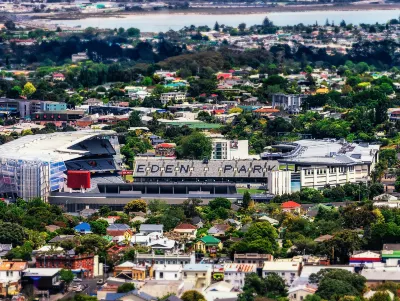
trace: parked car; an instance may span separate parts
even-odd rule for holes
[[[82,282],[82,279],[78,278],[74,278],[73,281],[76,282]]]

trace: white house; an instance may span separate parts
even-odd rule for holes
[[[257,264],[245,264],[233,263],[224,266],[224,281],[229,283],[233,285],[235,287],[233,288],[241,289],[244,285],[245,276],[251,273],[256,273],[257,268]]]
[[[153,268],[154,272],[154,276],[155,280],[181,280],[182,278],[182,265],[177,264],[171,265],[172,264],[167,265],[163,264],[155,264]]]
[[[163,225],[153,224],[141,224],[139,230],[140,233],[146,235],[150,234],[151,233],[159,233],[160,236],[164,235],[163,234]]]
[[[185,283],[185,287],[200,288],[204,289],[204,288],[208,287],[211,283],[212,271],[212,265],[210,264],[186,264],[183,268],[183,279]]]
[[[288,297],[290,301],[302,301],[309,295],[315,294],[315,293],[317,289],[308,285],[300,285],[289,289],[288,292]]]
[[[289,287],[299,276],[299,273],[301,265],[301,263],[300,262],[288,261],[266,261],[263,268],[262,272],[262,276],[265,278],[270,273],[275,273],[282,277],[282,278],[286,283]]]
[[[182,92],[169,92],[167,93],[162,93],[160,99],[161,103],[164,105],[171,101],[172,102],[184,102],[186,99],[186,93]]]
[[[28,267],[28,263],[23,261],[0,261],[0,294],[2,295],[18,293],[21,288],[21,282],[22,272]],[[7,292],[5,291],[7,288]]]

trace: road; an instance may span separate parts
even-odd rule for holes
[[[103,278],[101,277],[96,277],[98,278],[86,279],[82,279],[82,282],[76,282],[76,284],[79,284],[85,287],[82,292],[80,292],[78,293],[90,295],[95,294],[98,288],[97,281]],[[73,298],[77,293],[73,291],[70,291],[64,295],[60,298],[59,299],[64,300],[68,299],[69,298]],[[71,286],[75,285],[75,283],[72,283]],[[59,300],[58,299],[54,299],[57,300]]]

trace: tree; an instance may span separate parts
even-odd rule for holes
[[[212,147],[211,140],[201,132],[195,132],[185,137],[181,138],[178,144],[177,149],[177,153],[179,158],[184,159],[202,159],[211,157]]]
[[[377,291],[370,299],[369,297],[369,301],[390,301],[392,300],[388,292],[384,291]]]
[[[146,201],[139,199],[135,200],[133,200],[126,204],[124,208],[124,210],[126,213],[133,212],[144,212],[144,214],[147,210],[147,205]]]
[[[34,85],[30,82],[27,82],[24,86],[23,91],[22,89],[22,94],[28,98],[33,94],[35,93],[36,89]]]
[[[238,27],[238,28],[241,32],[245,32],[244,31],[246,28],[246,24],[244,23],[240,23]]]
[[[126,293],[131,291],[135,289],[135,287],[134,283],[128,283],[130,282],[126,283],[125,283],[118,287],[117,292],[118,293]]]
[[[189,290],[185,292],[184,292],[181,298],[184,301],[203,301],[207,299],[199,292],[195,290]]]
[[[220,29],[220,27],[217,21],[214,26],[214,31],[219,31]]]
[[[137,127],[142,125],[141,119],[140,117],[140,113],[137,111],[132,111],[130,115],[129,116],[129,125],[132,127]]]
[[[5,222],[0,224],[0,243],[3,244],[13,244],[13,246],[15,246],[22,245],[26,237],[26,234],[22,226],[21,226],[17,224],[8,222]]]
[[[198,214],[196,207],[200,206],[203,201],[200,199],[190,198],[192,199],[188,199],[183,202],[182,207],[187,218],[191,218],[197,216]]]
[[[247,209],[248,208],[251,201],[251,196],[249,192],[250,191],[245,191],[243,195],[243,197],[242,204],[243,208]]]
[[[229,209],[231,208],[231,201],[230,201],[226,198],[221,197],[217,197],[209,202],[209,207],[213,210],[220,208]]]
[[[274,273],[269,273],[266,278],[265,281],[268,297],[275,299],[281,297],[286,297],[287,295],[287,291],[285,281],[278,274]]]
[[[278,247],[276,240],[278,236],[276,229],[268,222],[257,222],[252,224],[249,228],[248,232],[245,233],[244,239],[234,245],[234,249],[239,253],[240,252],[246,253],[247,252],[257,252],[263,254],[273,254]]]
[[[90,223],[91,229],[94,234],[102,235],[106,235],[107,231],[106,231],[108,226],[109,226],[108,222],[105,220],[98,219],[98,220],[88,222]]]
[[[67,286],[73,281],[74,277],[74,276],[73,272],[69,269],[61,269],[60,274],[60,278],[63,282],[64,281]]]
[[[364,289],[366,281],[365,277],[351,272],[346,270],[336,269],[324,269],[315,274],[311,274],[309,278],[311,283],[315,283],[319,285],[318,286],[317,294],[323,299],[329,300],[333,297],[337,299],[344,296],[360,296]]]
[[[128,36],[133,37],[139,37],[140,35],[140,30],[136,28],[128,28],[126,32],[127,32]]]
[[[109,206],[105,205],[105,206],[100,207],[99,212],[100,216],[104,217],[108,217],[109,216],[111,212],[111,208]]]
[[[15,23],[11,20],[7,20],[4,24],[5,27],[9,30],[15,30],[16,28],[16,27]]]

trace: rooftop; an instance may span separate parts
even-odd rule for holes
[[[101,131],[83,130],[85,131],[62,132],[58,132],[50,134],[41,134],[24,136],[10,142],[0,145],[0,151],[2,158],[21,160],[27,160],[31,161],[35,160],[48,162],[51,161],[64,161],[78,158],[84,155],[87,151],[69,149],[67,148],[82,141],[102,135],[114,135],[115,131]]]
[[[205,271],[212,270],[212,265],[210,264],[187,264],[183,267],[183,271],[196,271],[201,272]]]

